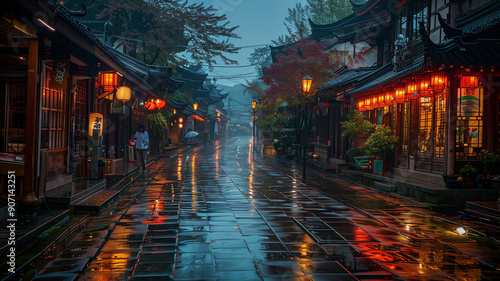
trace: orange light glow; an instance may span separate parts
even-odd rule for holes
[[[404,103],[406,100],[406,95],[405,88],[397,88],[395,91],[395,101],[398,103]]]
[[[118,83],[118,74],[116,73],[101,73],[100,76],[100,81],[102,88],[103,86],[104,91],[108,92],[113,91],[116,87]]]
[[[159,110],[161,108],[165,105],[165,101],[164,101],[160,99],[155,99],[154,102],[156,106]]]
[[[417,83],[413,82],[411,82],[406,85],[406,95],[408,99],[416,99],[417,97]]]
[[[461,79],[460,87],[463,88],[477,88],[479,85],[479,81],[478,77],[474,76],[462,76]]]
[[[365,99],[361,98],[358,98],[357,105],[359,111],[366,111],[365,104]]]
[[[385,102],[386,106],[390,106],[394,104],[394,99],[393,92],[386,92],[385,95]]]
[[[434,74],[431,79],[430,84],[430,85],[436,93],[437,92],[441,93],[447,85],[447,76],[446,76],[442,74]]]
[[[387,105],[385,100],[385,96],[384,94],[380,94],[376,97],[378,98],[378,103],[380,107],[385,107]]]
[[[366,97],[365,102],[364,108],[366,108],[366,110],[373,110],[374,108],[372,102],[373,101],[369,98],[367,98]]]
[[[156,109],[156,105],[154,103],[150,102],[146,102],[145,106],[144,107],[148,110],[152,110]]]

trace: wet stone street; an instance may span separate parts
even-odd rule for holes
[[[500,251],[498,242],[469,227],[466,235],[459,235],[455,229],[464,223],[458,219],[433,212],[419,205],[362,187],[312,168],[308,169],[307,184],[301,182],[301,163],[280,162],[257,151],[253,162],[248,138],[218,141],[186,150],[176,156],[161,158],[149,166],[146,174],[138,178],[126,192],[103,212],[95,217],[89,226],[39,270],[35,280],[284,280],[500,280]]]

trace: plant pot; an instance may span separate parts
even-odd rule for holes
[[[474,178],[463,178],[463,187],[466,189],[472,189],[476,188],[476,179]]]
[[[458,189],[461,188],[461,183],[457,181],[458,177],[459,176],[453,175],[442,175],[446,188],[454,189]]]

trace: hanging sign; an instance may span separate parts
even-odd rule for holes
[[[70,60],[64,59],[60,60],[53,60],[53,67],[50,73],[49,86],[49,88],[55,89],[59,88],[66,89],[67,87],[68,74],[70,65]]]
[[[460,115],[465,117],[480,116],[480,88],[459,88],[458,107],[459,107]]]
[[[89,134],[92,138],[93,136],[93,131],[96,129],[100,130],[99,136],[102,136],[103,120],[103,115],[99,113],[91,113],[89,119]]]
[[[111,105],[110,113],[113,114],[125,114],[126,108],[123,102],[119,101],[117,102],[112,102]]]

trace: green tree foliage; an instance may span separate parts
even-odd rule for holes
[[[347,120],[342,122],[341,123],[342,132],[342,136],[350,137],[351,147],[353,147],[356,140],[361,138],[364,136],[369,134],[373,129],[373,124],[367,120],[364,119],[363,113],[357,110],[355,110],[347,114]]]
[[[310,16],[313,22],[317,24],[326,24],[335,22],[353,13],[352,9],[352,5],[349,0],[307,0],[308,5],[310,8]]]
[[[266,47],[259,48],[255,48],[253,53],[252,53],[248,59],[250,62],[250,64],[254,65],[257,72],[258,72],[259,76],[263,75],[262,69],[265,67],[269,67],[269,66],[272,62],[271,54],[270,49],[267,45]]]
[[[285,19],[284,24],[286,26],[289,36],[295,41],[305,38],[311,34],[311,28],[308,22],[308,19],[310,15],[310,6],[308,5],[302,6],[302,3],[297,3],[295,7],[291,9],[288,9],[288,15]]]
[[[168,95],[168,99],[175,101],[179,103],[189,104],[193,104],[194,102],[194,100],[186,93],[178,90],[173,93],[174,94]]]
[[[202,4],[188,4],[188,1],[174,0],[150,0],[146,1],[124,0],[96,0],[89,3],[88,11],[94,15],[96,20],[109,20],[115,26],[115,34],[123,43],[127,53],[150,64],[165,65],[187,65],[188,61],[180,54],[185,51],[191,60],[197,63],[205,63],[211,67],[218,57],[227,64],[236,64],[235,60],[229,59],[225,54],[236,53],[239,49],[229,42],[229,38],[240,38],[234,31],[239,27],[237,26],[230,27],[226,15],[216,15],[216,9],[211,6],[207,7]]]
[[[390,148],[396,143],[397,143],[398,139],[389,126],[376,125],[374,133],[369,136],[365,143],[365,147],[373,151],[377,151],[381,153],[385,156],[385,151]]]

